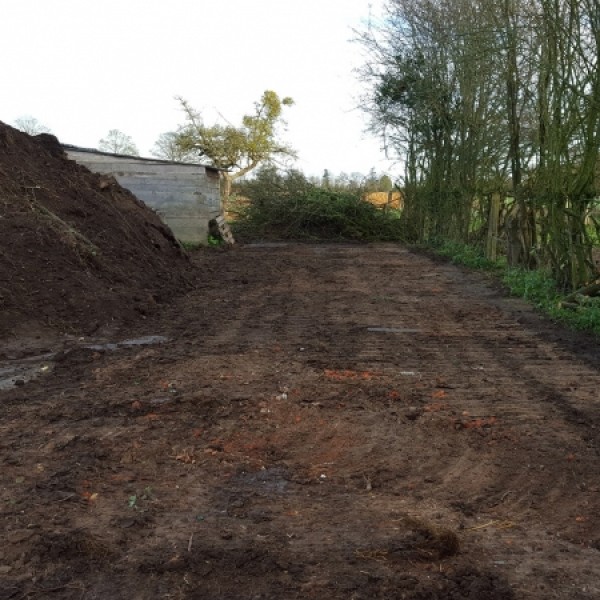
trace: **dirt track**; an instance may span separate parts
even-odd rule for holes
[[[505,298],[478,277],[395,246],[284,245],[247,247],[198,255],[198,289],[135,330],[123,331],[120,340],[143,335],[166,335],[166,343],[109,350],[84,348],[93,340],[39,340],[29,354],[62,350],[37,380],[1,393],[0,443],[3,544],[0,548],[0,599],[306,599],[551,599],[591,599],[600,597],[600,484],[597,453],[600,449],[599,353],[597,342],[556,328],[533,315],[521,302]]]

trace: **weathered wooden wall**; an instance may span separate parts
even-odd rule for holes
[[[218,170],[200,165],[117,155],[65,145],[64,148],[69,158],[96,172],[114,176],[120,184],[157,212],[181,242],[206,244],[208,235],[208,222],[221,213],[220,196],[220,178]]]

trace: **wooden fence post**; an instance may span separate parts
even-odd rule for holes
[[[491,195],[488,223],[488,230],[486,244],[486,258],[491,261],[495,261],[497,258],[497,249],[499,226],[499,217],[500,213],[501,197],[499,193],[495,192]]]

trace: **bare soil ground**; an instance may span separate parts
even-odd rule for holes
[[[36,364],[34,379],[0,391],[0,537],[0,599],[376,599],[594,599],[600,597],[599,352],[597,340],[555,327],[477,276],[394,245],[289,245],[244,246],[227,252],[204,251],[195,255],[195,290],[107,337],[43,336],[5,357],[2,368]],[[104,345],[134,339],[140,343]]]

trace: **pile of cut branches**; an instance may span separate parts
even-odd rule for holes
[[[594,281],[574,291],[574,292],[562,299],[560,303],[560,308],[577,309],[584,306],[589,306],[593,304],[600,304],[600,277]]]

